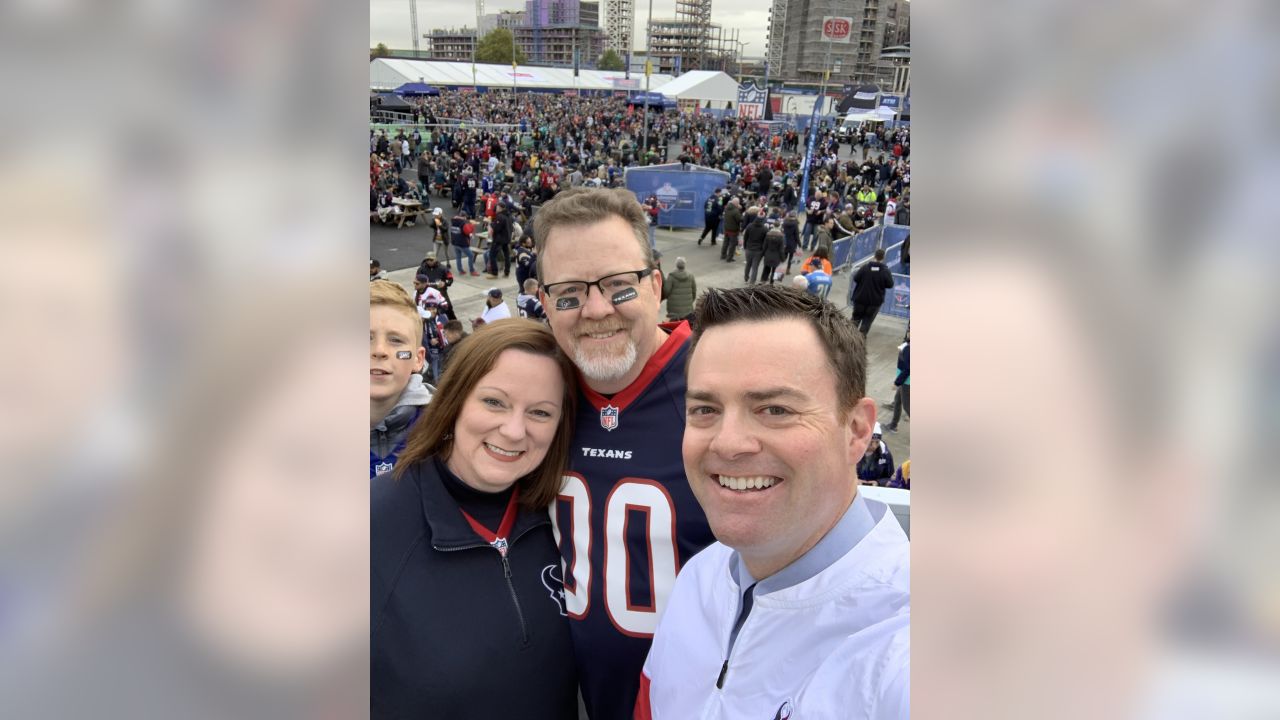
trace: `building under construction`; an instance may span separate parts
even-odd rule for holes
[[[465,61],[472,61],[476,40],[476,32],[474,28],[464,28],[434,29],[422,36],[428,41],[425,50],[425,58],[433,60]]]
[[[605,0],[605,20],[606,48],[614,50],[619,56],[625,60],[626,54],[633,51],[634,11],[634,0]]]
[[[576,53],[580,67],[593,68],[604,51],[605,34],[599,25],[599,3],[576,0],[526,0],[525,24],[514,29],[516,43],[531,65],[558,66],[573,66]]]
[[[887,89],[894,83],[895,65],[882,54],[886,48],[909,42],[909,24],[910,4],[907,0],[855,0],[852,4],[847,0],[772,0],[766,56],[773,78],[804,83],[820,84],[825,69],[831,71],[830,84],[878,85]],[[852,17],[850,43],[827,43],[822,41],[822,20],[824,16]]]
[[[739,32],[737,28],[726,30],[719,25],[710,22],[711,0],[677,0],[675,19],[654,19],[647,25],[649,53],[655,63],[655,72],[676,73],[692,70],[730,70],[736,67]]]

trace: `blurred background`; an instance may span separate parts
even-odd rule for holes
[[[1035,1],[931,4],[913,9],[915,205],[913,332],[916,354],[913,470],[924,479],[913,490],[913,714],[925,718],[1280,718],[1280,559],[1276,539],[1280,492],[1276,469],[1278,301],[1275,283],[1280,91],[1275,3],[1079,3]]]
[[[360,717],[367,713],[367,495],[360,455],[367,423],[364,357],[367,7],[357,3],[63,2],[0,5],[0,119],[0,614],[0,717]],[[922,718],[1280,718],[1280,521],[1277,286],[1280,93],[1276,3],[1075,3],[1034,1],[931,4],[914,10],[916,288],[913,303],[916,370],[914,545],[914,714]]]
[[[0,3],[0,52],[6,99],[0,106],[0,333],[0,717],[358,717],[367,713],[368,511],[361,447],[367,433],[365,225],[358,206],[365,191],[365,6],[276,0],[264,2],[71,2]]]

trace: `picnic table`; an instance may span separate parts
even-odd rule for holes
[[[423,216],[424,209],[420,201],[408,199],[393,199],[393,204],[401,208],[397,228],[403,227],[404,223],[408,220],[416,220]]]

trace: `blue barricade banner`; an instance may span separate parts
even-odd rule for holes
[[[833,269],[843,267],[851,262],[851,254],[854,244],[854,237],[846,237],[832,242],[832,257],[830,258]]]
[[[896,317],[909,318],[911,280],[908,275],[893,274],[894,286],[892,290],[886,293],[885,300],[881,308],[881,314],[891,315]]]
[[[682,170],[680,163],[656,166],[627,168],[624,172],[624,186],[642,202],[651,194],[655,195],[664,208],[659,214],[659,225],[681,228],[704,228],[703,209],[706,201],[716,189],[725,187],[729,181],[729,173],[700,166],[689,165],[687,170]]]
[[[832,246],[832,264],[834,269],[857,263],[872,256],[877,247],[884,247],[886,251],[886,263],[896,271],[901,271],[895,266],[898,262],[897,258],[900,254],[900,249],[890,249],[904,241],[909,234],[910,228],[906,226],[876,226],[850,238],[843,238],[834,242]]]

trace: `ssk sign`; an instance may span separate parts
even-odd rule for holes
[[[822,33],[822,40],[831,42],[849,43],[851,38],[852,17],[845,17],[826,16],[823,18]]]

